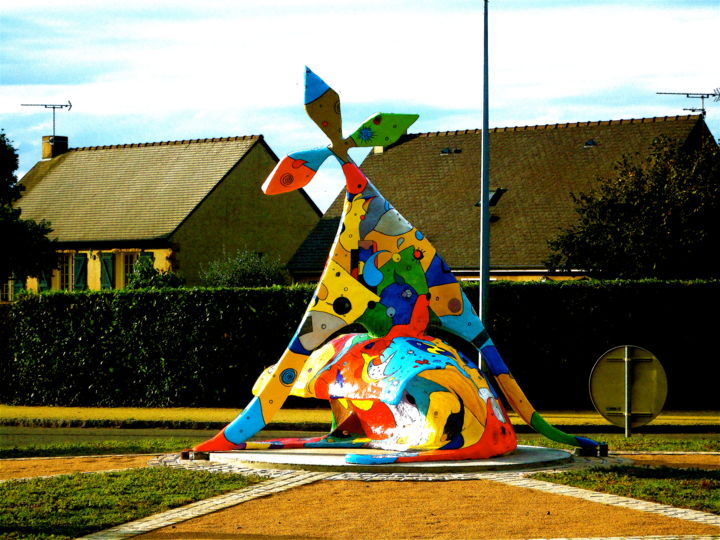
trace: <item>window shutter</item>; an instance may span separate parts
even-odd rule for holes
[[[48,274],[44,271],[43,270],[38,278],[38,292],[42,292],[47,290],[51,287],[49,287],[50,280]]]
[[[139,254],[139,258],[144,259],[142,258],[148,259],[154,264],[155,257],[153,252],[142,252]]]
[[[112,289],[114,286],[114,253],[101,253],[100,261],[101,263],[101,289]]]
[[[24,284],[25,286],[24,280],[23,280],[16,277],[13,280],[13,300],[17,299],[18,296],[20,292],[24,289]]]
[[[74,254],[74,275],[73,290],[83,290],[87,289],[87,254]]]

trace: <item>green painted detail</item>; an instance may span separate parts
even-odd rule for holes
[[[550,424],[537,412],[533,412],[531,419],[531,427],[541,434],[551,440],[561,443],[573,446],[578,446],[579,443],[575,436],[566,433],[556,428]]]
[[[398,140],[406,131],[419,117],[419,115],[413,114],[376,113],[365,121],[350,137],[358,147],[385,146],[392,144]]]
[[[387,314],[387,307],[377,302],[374,307],[366,309],[364,313],[358,318],[356,322],[362,325],[367,331],[370,337],[375,338],[381,337],[387,335],[392,326],[392,320]]]
[[[383,278],[377,289],[377,294],[380,295],[385,288],[391,284],[396,282],[400,279],[415,290],[418,295],[425,295],[428,291],[427,282],[425,272],[419,260],[414,257],[414,247],[411,246],[401,251],[397,254],[401,258],[397,261],[390,259],[379,269],[383,273]]]

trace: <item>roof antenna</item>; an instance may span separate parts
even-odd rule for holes
[[[702,93],[680,92],[656,92],[656,94],[673,95],[684,95],[688,98],[693,98],[701,100],[701,108],[684,108],[683,110],[694,112],[701,112],[703,119],[706,115],[705,100],[707,98],[713,97],[715,102],[720,101],[720,88],[716,88],[712,93]]]
[[[68,100],[67,104],[21,104],[21,106],[34,106],[43,107],[47,109],[52,109],[53,115],[53,139],[55,136],[55,113],[56,109],[67,108],[69,112],[72,107],[72,103]]]

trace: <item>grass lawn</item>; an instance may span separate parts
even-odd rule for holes
[[[213,436],[216,430],[129,429],[101,428],[49,428],[0,426],[0,458],[117,454],[143,454],[176,452],[193,446]],[[671,435],[655,434],[637,435],[627,439],[618,434],[593,434],[591,438],[608,442],[611,451],[720,451],[720,438],[715,435],[706,436],[698,434],[684,435]],[[524,445],[569,448],[535,434],[519,434],[518,443]],[[321,432],[293,432],[263,431],[253,439],[299,436],[316,436],[325,434]]]
[[[720,514],[720,470],[680,469],[665,467],[643,467],[621,466],[608,469],[590,469],[565,472],[557,474],[543,473],[534,474],[531,478],[607,493],[670,505],[676,507],[685,508]]]
[[[233,475],[162,468],[149,468],[110,473],[79,474],[24,481],[10,481],[0,484],[0,538],[73,538],[245,486],[258,479]],[[10,457],[174,452],[191,446],[212,435],[215,431],[66,428],[37,428],[1,427],[0,435],[0,457]],[[536,474],[535,478],[687,508],[720,513],[720,471],[683,470],[667,468],[620,467],[611,469],[576,471],[559,474]],[[650,434],[625,439],[622,435],[594,436],[599,440],[607,441],[613,451],[633,450],[720,451],[720,442],[716,436],[674,436]],[[558,446],[538,435],[520,435],[519,445]],[[290,436],[289,433],[265,432],[260,437]]]
[[[159,467],[98,474],[78,474],[23,481],[10,481],[0,484],[0,538],[75,538],[216,495],[248,486],[262,480],[258,477],[173,469]]]
[[[720,437],[716,434],[640,434],[627,438],[620,434],[585,434],[572,432],[573,434],[582,435],[600,442],[608,442],[609,452],[638,451],[667,451],[690,452],[713,452],[720,451]],[[570,449],[567,445],[554,442],[538,434],[517,434],[518,444],[540,446],[565,449]]]

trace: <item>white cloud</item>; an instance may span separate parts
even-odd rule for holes
[[[69,1],[28,0],[3,4],[0,94],[0,124],[16,142],[26,147],[44,118],[49,127],[51,113],[19,107],[21,103],[74,103],[72,112],[57,112],[58,126],[75,141],[103,138],[86,144],[262,133],[279,154],[326,142],[302,112],[303,68],[307,64],[342,94],[347,132],[374,111],[424,113],[414,130],[479,128],[482,97],[482,3],[468,0],[378,0],[366,1],[334,0],[246,2],[173,0]],[[658,91],[710,91],[720,84],[715,42],[720,15],[716,2],[505,2],[490,2],[491,125],[518,125],[675,114],[696,103],[654,95]],[[708,104],[708,121],[716,135],[720,134],[718,105]],[[22,167],[27,170],[37,156],[22,153]]]

